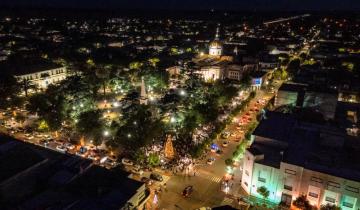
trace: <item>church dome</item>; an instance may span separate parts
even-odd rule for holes
[[[222,48],[222,44],[219,40],[215,40],[210,43],[210,48]]]

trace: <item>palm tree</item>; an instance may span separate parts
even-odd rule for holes
[[[106,93],[106,89],[110,74],[110,70],[108,68],[104,67],[99,67],[101,68],[97,68],[95,74],[96,72],[96,76],[101,80],[103,91],[103,92],[104,97]]]
[[[38,86],[31,81],[27,79],[23,79],[20,84],[21,84],[22,89],[24,90],[25,96],[26,97],[28,97],[28,91],[31,90],[37,91],[38,87]]]

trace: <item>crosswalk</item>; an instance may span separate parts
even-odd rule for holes
[[[201,170],[196,170],[196,173],[201,177],[216,183],[220,183],[222,179],[222,177],[219,177],[212,174],[208,172]]]

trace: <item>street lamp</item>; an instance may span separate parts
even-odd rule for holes
[[[180,93],[180,95],[185,96],[186,94],[187,93],[183,90],[181,90]]]
[[[126,136],[129,138],[131,138],[131,134],[130,133]]]
[[[176,118],[175,117],[171,117],[170,120],[171,123],[175,123],[176,122]]]
[[[109,134],[109,131],[105,130],[103,133],[103,134],[105,137],[109,136],[110,132]]]

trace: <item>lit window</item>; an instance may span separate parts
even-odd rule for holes
[[[353,208],[353,204],[352,203],[344,202],[343,201],[343,206],[350,208]]]
[[[292,191],[292,186],[284,185],[284,189],[291,191]]]
[[[308,196],[309,194],[309,196],[314,198],[318,198],[318,194],[317,193],[309,192]]]
[[[258,181],[265,183],[266,183],[266,179],[264,178],[258,177]]]
[[[333,203],[335,203],[335,199],[330,197],[326,197],[325,200],[325,201]]]

